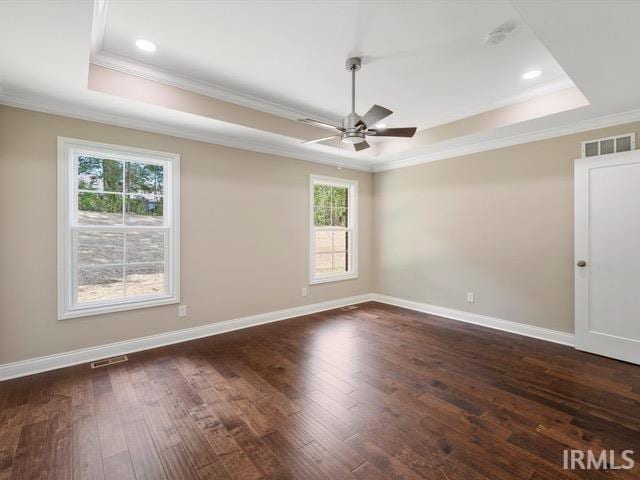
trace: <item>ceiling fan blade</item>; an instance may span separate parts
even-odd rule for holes
[[[366,140],[362,142],[354,144],[354,147],[356,151],[360,151],[366,149],[370,147],[370,145]]]
[[[308,144],[317,143],[331,139],[336,138],[341,136],[339,135],[334,135],[330,136],[321,138],[301,142],[304,144]]]
[[[366,135],[369,135],[381,137],[413,137],[416,132],[417,128],[415,127],[407,127],[405,128],[384,128],[372,129],[365,131]]]
[[[302,119],[299,119],[299,121],[312,125],[330,129],[336,129],[341,131],[345,131],[342,127],[335,125],[330,124],[322,121],[306,118]]]
[[[378,105],[374,105],[361,119],[360,121],[356,123],[358,127],[361,123],[368,127],[374,125],[381,120],[394,113],[390,110]]]

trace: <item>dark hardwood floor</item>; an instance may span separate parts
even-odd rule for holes
[[[0,383],[0,479],[7,479],[303,479],[418,479],[459,480],[640,478],[640,367],[576,351],[570,348],[370,302],[350,311],[340,309],[131,355],[128,363],[92,370],[83,365]],[[635,450],[636,468],[632,471],[562,470],[564,448],[603,450]]]

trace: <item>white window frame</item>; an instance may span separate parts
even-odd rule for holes
[[[62,137],[58,137],[58,269],[58,320],[178,303],[180,299],[180,205],[180,154],[162,152]],[[86,305],[74,303],[74,292],[76,287],[74,278],[75,260],[72,248],[72,238],[74,230],[82,230],[83,226],[77,225],[77,159],[79,155],[87,155],[125,161],[133,161],[156,164],[165,166],[163,191],[165,222],[162,228],[166,231],[168,240],[165,244],[165,255],[167,268],[165,272],[166,292],[160,295],[133,297],[87,303]],[[96,225],[99,229],[123,231],[125,227]],[[145,229],[136,225],[135,229]]]
[[[316,284],[340,281],[358,278],[358,218],[357,214],[358,198],[358,182],[354,180],[350,180],[316,175],[310,175],[309,210],[309,243],[310,247],[309,254],[309,282],[311,285]],[[349,271],[344,273],[337,273],[315,274],[315,268],[316,249],[315,244],[315,233],[317,229],[334,230],[346,230],[342,227],[316,227],[314,223],[314,189],[317,184],[334,186],[348,189],[348,227],[345,229],[350,231],[348,250],[351,259]]]

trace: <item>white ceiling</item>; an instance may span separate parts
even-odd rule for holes
[[[282,33],[269,26],[281,21],[272,11],[246,8],[243,21],[218,23],[215,28],[243,29],[243,23],[262,30],[262,38],[236,39],[233,47],[227,39],[209,46],[212,58],[238,45],[244,48],[213,80],[229,82],[231,89],[288,103],[289,108],[338,116],[348,107],[348,78],[342,64],[347,54],[360,53],[371,60],[361,71],[359,110],[364,110],[374,101],[397,111],[388,124],[435,121],[440,98],[431,98],[433,75],[420,83],[416,79],[430,68],[446,65],[451,68],[449,56],[463,63],[464,78],[447,78],[441,94],[455,103],[457,96],[469,95],[461,106],[472,111],[478,103],[504,102],[519,92],[521,70],[537,62],[525,54],[521,66],[495,80],[507,84],[493,91],[483,82],[486,93],[471,95],[459,81],[485,81],[486,71],[470,68],[479,56],[468,41],[482,40],[487,30],[516,14],[519,28],[509,42],[495,48],[509,48],[534,33],[589,100],[590,106],[420,147],[381,158],[322,145],[302,146],[297,139],[89,90],[86,86],[91,48],[93,0],[44,1],[0,0],[0,103],[39,110],[298,158],[374,170],[414,163],[628,121],[640,120],[640,65],[632,55],[640,41],[636,20],[640,17],[640,1],[515,0],[512,7],[502,2],[478,1],[468,6],[479,21],[488,24],[476,30],[460,19],[466,11],[453,16],[451,2],[397,2],[402,8],[442,9],[444,17],[437,17],[433,9],[424,18],[415,13],[402,20],[392,20],[386,3],[382,14],[363,7],[362,21],[355,30],[341,28],[354,16],[355,4],[334,3],[330,13],[316,2],[290,2],[313,10],[286,40],[310,55],[294,60],[271,50],[261,59],[253,58],[252,75],[237,81],[230,79],[249,64],[243,60],[264,43],[282,42]],[[193,3],[174,13],[176,21],[189,23],[199,36],[207,37],[215,21],[186,14],[194,7]],[[191,62],[190,53],[152,37],[159,45],[158,59],[171,52],[172,62]],[[138,30],[131,34],[148,36],[156,18],[148,12],[135,18]],[[438,32],[417,50],[406,47],[415,39],[402,36],[424,31]],[[214,75],[203,56],[200,64],[191,64],[178,74]],[[391,97],[394,85],[401,92],[422,84],[421,92],[409,98]],[[311,67],[327,78],[310,88]],[[412,107],[426,98],[430,119]],[[386,25],[394,32],[378,33],[369,25]],[[154,9],[166,10],[165,2],[149,1]],[[352,33],[349,47],[334,38],[347,38],[346,30]],[[110,2],[114,16],[122,2]],[[442,115],[456,117],[456,109],[450,108]],[[277,75],[287,82],[287,88],[278,85]],[[105,48],[112,47],[107,27]],[[305,64],[305,58],[314,58],[316,65]],[[403,74],[390,66],[403,65]],[[334,50],[324,48],[323,41],[334,46]],[[386,59],[388,52],[396,52],[396,57]],[[383,82],[370,91],[374,82]]]
[[[347,114],[350,107],[350,77],[344,66],[347,56],[364,56],[364,66],[357,76],[357,109],[362,115],[375,102],[396,112],[386,122],[391,126],[416,126],[423,128],[462,118],[540,94],[571,86],[572,82],[552,56],[521,19],[509,1],[408,2],[404,1],[317,1],[313,2],[273,1],[156,1],[125,1],[108,3],[102,49],[104,53],[125,57],[194,79],[216,85],[323,118],[338,119]],[[509,21],[516,28],[503,44],[492,46],[485,44],[486,33]],[[145,53],[136,48],[134,43],[139,37],[151,40],[159,47],[155,53]],[[522,80],[522,73],[532,69],[542,70],[544,74],[534,80]]]

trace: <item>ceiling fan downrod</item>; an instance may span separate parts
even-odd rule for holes
[[[337,138],[343,143],[352,145],[357,152],[371,147],[366,140],[366,136],[387,137],[412,137],[416,131],[416,127],[394,128],[377,127],[376,124],[394,112],[377,104],[373,105],[362,117],[355,112],[355,95],[356,91],[355,74],[361,67],[362,61],[360,57],[349,57],[346,62],[345,67],[351,74],[352,93],[351,98],[351,112],[342,119],[341,126],[331,124],[323,121],[307,118],[299,120],[305,123],[339,131],[333,135],[306,141],[302,143],[318,143]]]
[[[355,74],[361,67],[361,58],[357,57],[352,57],[347,59],[346,64],[346,69],[351,71],[352,82],[351,113],[355,115]]]
[[[342,127],[345,130],[341,136],[342,143],[357,144],[365,142],[365,135],[362,131],[362,127],[358,126],[358,122],[360,122],[361,118],[355,111],[355,93],[356,83],[355,81],[356,73],[361,67],[361,58],[357,57],[352,57],[347,59],[346,64],[346,69],[351,72],[352,93],[351,100],[351,110],[350,114],[344,117]]]

